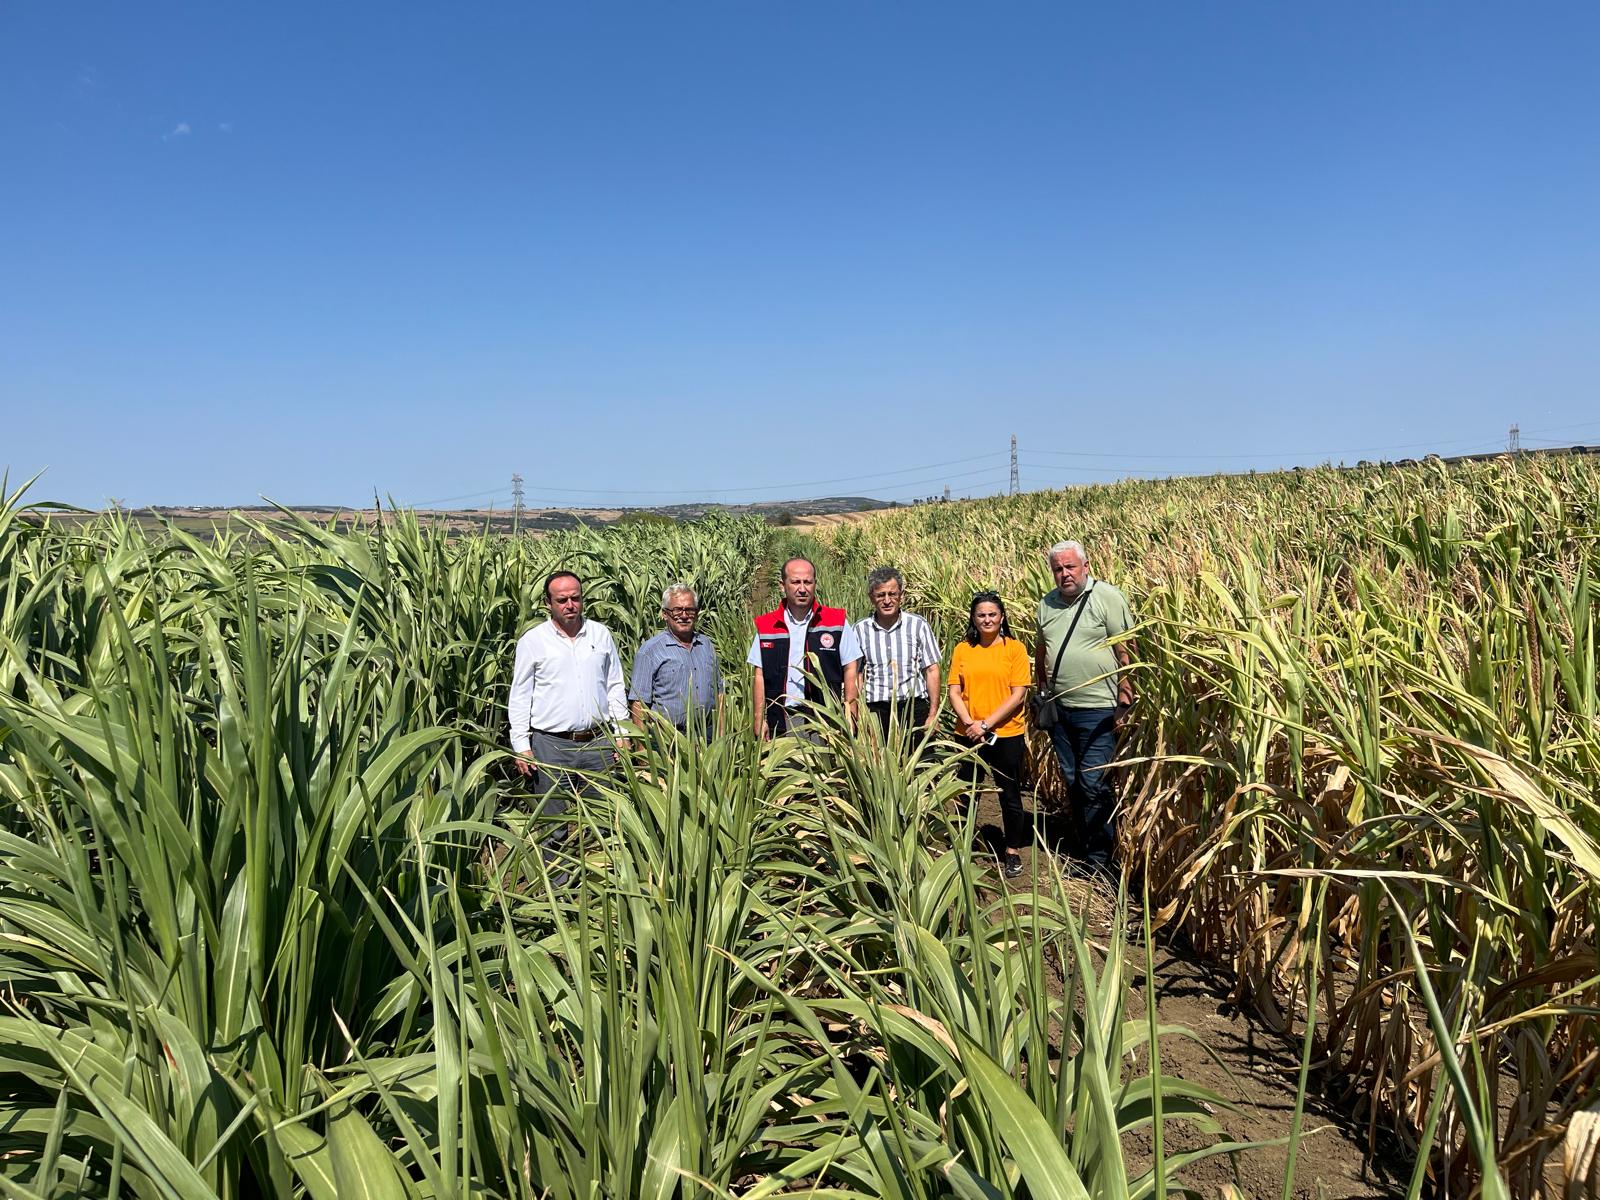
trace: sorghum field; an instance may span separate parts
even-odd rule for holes
[[[542,537],[446,536],[402,513],[357,529],[238,522],[206,539],[108,516],[73,524],[12,493],[0,507],[0,1191],[12,1196],[774,1196],[1149,1197],[1176,1193],[1196,1157],[1226,1152],[1215,1095],[1163,1072],[1154,1047],[1188,1035],[1129,1002],[1158,927],[1232,969],[1239,995],[1303,1046],[1302,1087],[1345,1096],[1414,1154],[1413,1194],[1533,1195],[1559,1176],[1568,1125],[1595,1100],[1597,795],[1594,565],[1600,476],[1588,459],[1543,459],[1117,485],[891,513],[807,539],[750,521],[628,525]],[[840,717],[821,747],[752,738],[742,660],[750,612],[786,552],[814,550],[825,596],[861,615],[865,568],[894,562],[949,646],[975,587],[998,586],[1023,626],[1050,582],[1042,550],[1063,536],[1085,542],[1093,571],[1125,589],[1140,620],[1141,700],[1123,766],[1131,902],[1107,932],[1089,931],[1075,891],[1042,852],[1023,888],[1001,889],[973,837],[950,756],[853,735]],[[626,654],[655,629],[662,585],[693,580],[732,680],[726,734],[706,747],[649,729],[604,797],[578,812],[574,879],[557,884],[535,851],[502,729],[512,641],[534,619],[545,573],[573,568]]]
[[[1600,726],[1597,722],[1596,627],[1600,620],[1600,471],[1592,458],[1569,457],[1133,483],[912,510],[835,530],[830,548],[845,563],[897,560],[947,641],[962,627],[973,586],[995,586],[1025,620],[1051,581],[1042,548],[1068,535],[1087,545],[1091,571],[1125,589],[1141,622],[1139,721],[1125,750],[1123,851],[1143,868],[1161,922],[1234,970],[1240,995],[1304,1041],[1306,1058],[1414,1153],[1427,1152],[1454,1195],[1492,1158],[1513,1194],[1532,1195],[1561,1156],[1570,1118],[1596,1101],[1596,921],[1600,864]]]

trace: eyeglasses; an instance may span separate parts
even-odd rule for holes
[[[675,607],[667,608],[663,610],[667,615],[680,618],[690,617],[694,615],[699,611],[697,606],[691,607]]]

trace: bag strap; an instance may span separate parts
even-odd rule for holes
[[[1078,624],[1093,588],[1092,582],[1089,587],[1080,598],[1076,606],[1076,611],[1056,656],[1049,680],[1049,688],[1053,694],[1056,678],[1058,674],[1062,659]],[[1051,695],[1050,699],[1059,701],[1059,695]]]

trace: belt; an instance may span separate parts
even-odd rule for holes
[[[533,729],[531,732],[564,740],[576,742],[587,742],[604,735],[610,731],[604,726],[593,726],[586,729],[564,731]]]

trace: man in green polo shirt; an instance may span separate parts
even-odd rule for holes
[[[1134,624],[1128,604],[1120,590],[1089,575],[1085,549],[1075,541],[1062,541],[1049,549],[1049,562],[1057,587],[1041,599],[1037,613],[1037,638],[1034,669],[1038,696],[1054,696],[1058,720],[1048,729],[1069,793],[1077,856],[1089,871],[1110,872],[1115,848],[1114,812],[1116,797],[1107,766],[1115,755],[1117,733],[1127,720],[1134,696],[1132,674],[1125,669],[1132,660],[1132,641],[1124,637]]]

